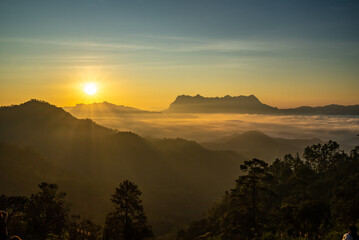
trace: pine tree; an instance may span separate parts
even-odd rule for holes
[[[114,194],[112,195],[111,200],[114,206],[114,210],[110,213],[108,215],[106,219],[105,234],[105,239],[110,240],[120,239],[129,240],[141,240],[146,238],[153,237],[153,234],[150,227],[147,223],[147,218],[144,211],[140,197],[142,193],[134,183],[126,180],[118,186],[116,189]]]
[[[271,180],[271,176],[268,172],[268,164],[263,161],[254,158],[253,160],[245,161],[243,165],[240,166],[242,171],[247,173],[247,175],[240,176],[236,181],[236,188],[232,190],[230,206],[223,223],[224,231],[224,237],[227,239],[258,239],[266,220],[263,216],[265,216],[264,212],[268,210],[266,206],[270,198],[271,192],[267,187],[267,183]]]
[[[66,193],[62,192],[58,192],[58,186],[55,184],[41,183],[39,187],[41,191],[36,194],[32,194],[27,208],[26,218],[28,223],[27,228],[27,232],[32,236],[28,239],[44,240],[47,239],[49,235],[56,236],[60,239],[62,239],[65,237],[67,228],[68,220],[68,208],[64,200]]]

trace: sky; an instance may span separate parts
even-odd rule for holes
[[[211,97],[229,95],[255,95],[264,103],[281,108],[305,105],[316,106],[335,103],[346,105],[359,104],[359,1],[339,0],[314,1],[298,0],[246,0],[44,0],[0,0],[0,105],[18,104],[33,98],[44,100],[59,106],[71,106],[77,103],[108,102],[152,110],[165,109],[179,94],[200,95]],[[85,84],[91,82],[97,84],[98,92],[90,97],[83,90]]]

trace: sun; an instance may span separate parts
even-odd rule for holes
[[[96,84],[92,83],[89,83],[85,85],[84,89],[83,89],[85,93],[89,95],[93,95],[97,92],[97,88]]]

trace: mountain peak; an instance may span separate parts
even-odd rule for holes
[[[52,107],[56,107],[56,106],[49,103],[43,100],[36,99],[32,99],[28,101],[20,104],[19,106],[44,106],[52,108]]]
[[[247,136],[245,137],[252,136],[258,136],[265,137],[269,137],[268,135],[258,130],[251,130],[241,133],[242,136]]]
[[[60,107],[58,107],[47,102],[42,100],[34,99],[32,99],[28,101],[17,105],[6,106],[0,107],[0,110],[5,111],[13,111],[11,112],[20,111],[32,115],[40,114],[57,115],[62,115],[68,117],[72,117],[70,114]]]
[[[194,96],[184,95],[177,96],[176,100],[170,105],[169,111],[174,112],[187,112],[210,113],[258,113],[274,111],[277,109],[261,103],[253,94],[248,96],[241,95],[239,96],[234,96],[226,95],[223,97],[204,97],[198,94]]]
[[[259,102],[260,102],[259,99],[254,95],[252,94],[247,97],[249,98],[255,100]]]
[[[122,105],[118,105],[105,101],[104,102],[100,102],[88,104],[77,104],[73,107],[64,107],[64,109],[72,114],[77,117],[91,117],[89,118],[96,116],[120,116],[126,114],[136,114],[143,113],[141,114],[154,113],[158,113],[149,111]]]

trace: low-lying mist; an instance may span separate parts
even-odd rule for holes
[[[290,138],[318,138],[324,141],[330,140],[334,140],[345,146],[352,146],[359,145],[359,116],[301,116],[295,115],[285,116],[271,115],[249,114],[191,114],[157,113],[155,114],[126,114],[116,117],[91,116],[91,119],[102,125],[123,131],[132,131],[145,137],[158,138],[173,138],[178,137],[203,142],[212,141],[222,137],[251,130],[258,130],[273,137]],[[74,116],[82,118],[89,116]]]

